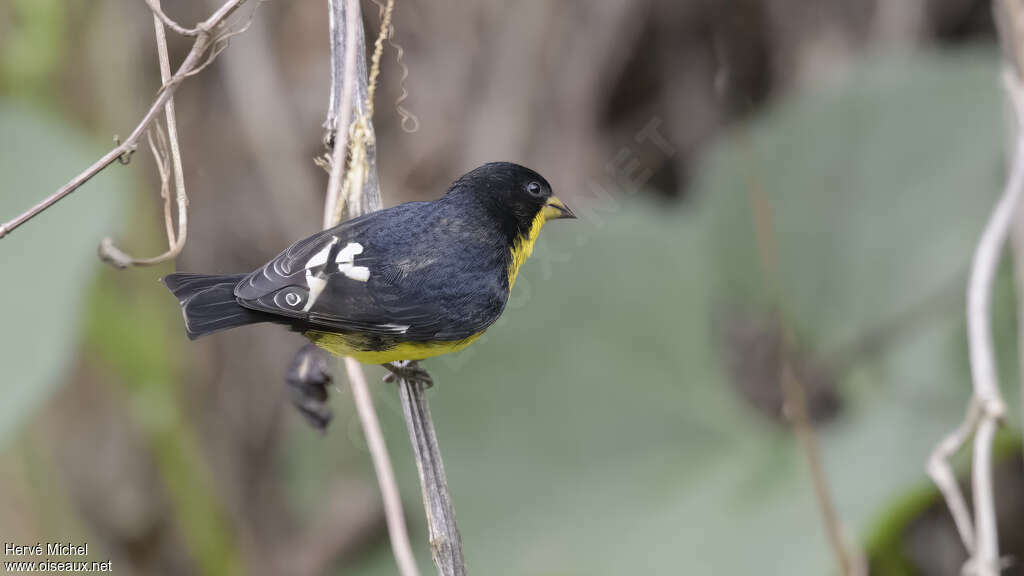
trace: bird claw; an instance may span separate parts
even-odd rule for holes
[[[432,378],[428,371],[424,368],[416,361],[410,361],[398,361],[382,365],[391,373],[384,377],[384,382],[393,383],[402,380],[422,385],[425,388],[431,388],[434,383]]]

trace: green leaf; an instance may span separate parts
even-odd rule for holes
[[[0,337],[0,366],[4,372],[0,389],[0,444],[9,441],[10,434],[55,388],[73,353],[83,310],[85,292],[99,262],[95,250],[102,238],[115,232],[126,182],[115,167],[100,175],[73,194],[0,240],[0,299],[3,309]],[[4,144],[0,159],[0,172],[3,176],[0,216],[6,222],[48,195],[94,161],[101,152],[77,132],[32,110],[0,100],[0,130]]]

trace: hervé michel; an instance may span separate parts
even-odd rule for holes
[[[84,556],[88,555],[88,543],[79,544],[55,542],[45,544],[45,556]],[[42,543],[37,543],[33,545],[17,545],[13,543],[5,543],[5,555],[28,556],[42,556],[44,553],[44,548]]]

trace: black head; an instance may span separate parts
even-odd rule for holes
[[[507,162],[493,162],[481,166],[464,175],[452,185],[451,192],[472,195],[500,222],[504,231],[512,237],[528,235],[540,215],[545,220],[577,217],[560,199],[553,195],[550,184],[539,173],[520,165]]]

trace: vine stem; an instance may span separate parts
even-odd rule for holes
[[[333,221],[332,214],[339,214],[338,203],[343,201],[340,193],[353,107],[367,120],[362,128],[372,133],[366,142],[373,143],[371,115],[372,109],[366,64],[364,33],[357,0],[329,0],[332,55],[332,91],[325,127],[334,134],[328,197],[325,201],[325,225]],[[416,460],[430,535],[432,558],[441,576],[464,576],[466,572],[461,542],[435,431],[425,394],[426,388],[417,382],[399,378],[398,385],[407,427]],[[361,191],[361,201],[348,203],[346,208],[350,217],[381,208],[381,198],[376,171],[376,147],[366,144],[363,168],[367,177]],[[397,490],[388,474],[377,468],[378,479],[385,502],[392,497],[397,504]],[[354,360],[346,359],[355,396],[364,394],[356,388],[365,384],[361,367]],[[391,544],[401,571],[406,564],[398,555],[404,554],[405,544],[396,543],[393,536]],[[390,464],[385,445],[381,439],[374,461]],[[389,33],[388,18],[383,18],[381,34]],[[343,49],[349,42],[354,42],[355,54]],[[378,442],[368,438],[368,444],[373,451]],[[366,434],[376,433],[371,428],[363,428]],[[407,542],[407,537],[402,530],[400,537]],[[372,410],[372,401],[368,401],[366,408]],[[350,84],[347,79],[352,76],[354,81]]]
[[[333,144],[323,220],[324,229],[336,226],[345,175],[346,158],[349,146],[349,132],[354,108],[365,106],[359,97],[366,93],[365,52],[364,34],[359,0],[328,0],[331,55],[331,91],[325,127],[333,137],[329,139]],[[345,358],[344,363],[356,407],[374,466],[383,503],[392,550],[401,576],[420,576],[409,539],[400,496],[390,458],[362,366],[353,358]],[[359,216],[351,210],[373,211],[382,208],[377,177],[369,177],[362,191],[364,202],[350,203],[350,217]],[[367,171],[372,171],[376,161],[371,157]],[[367,155],[375,155],[375,148],[367,148]]]

